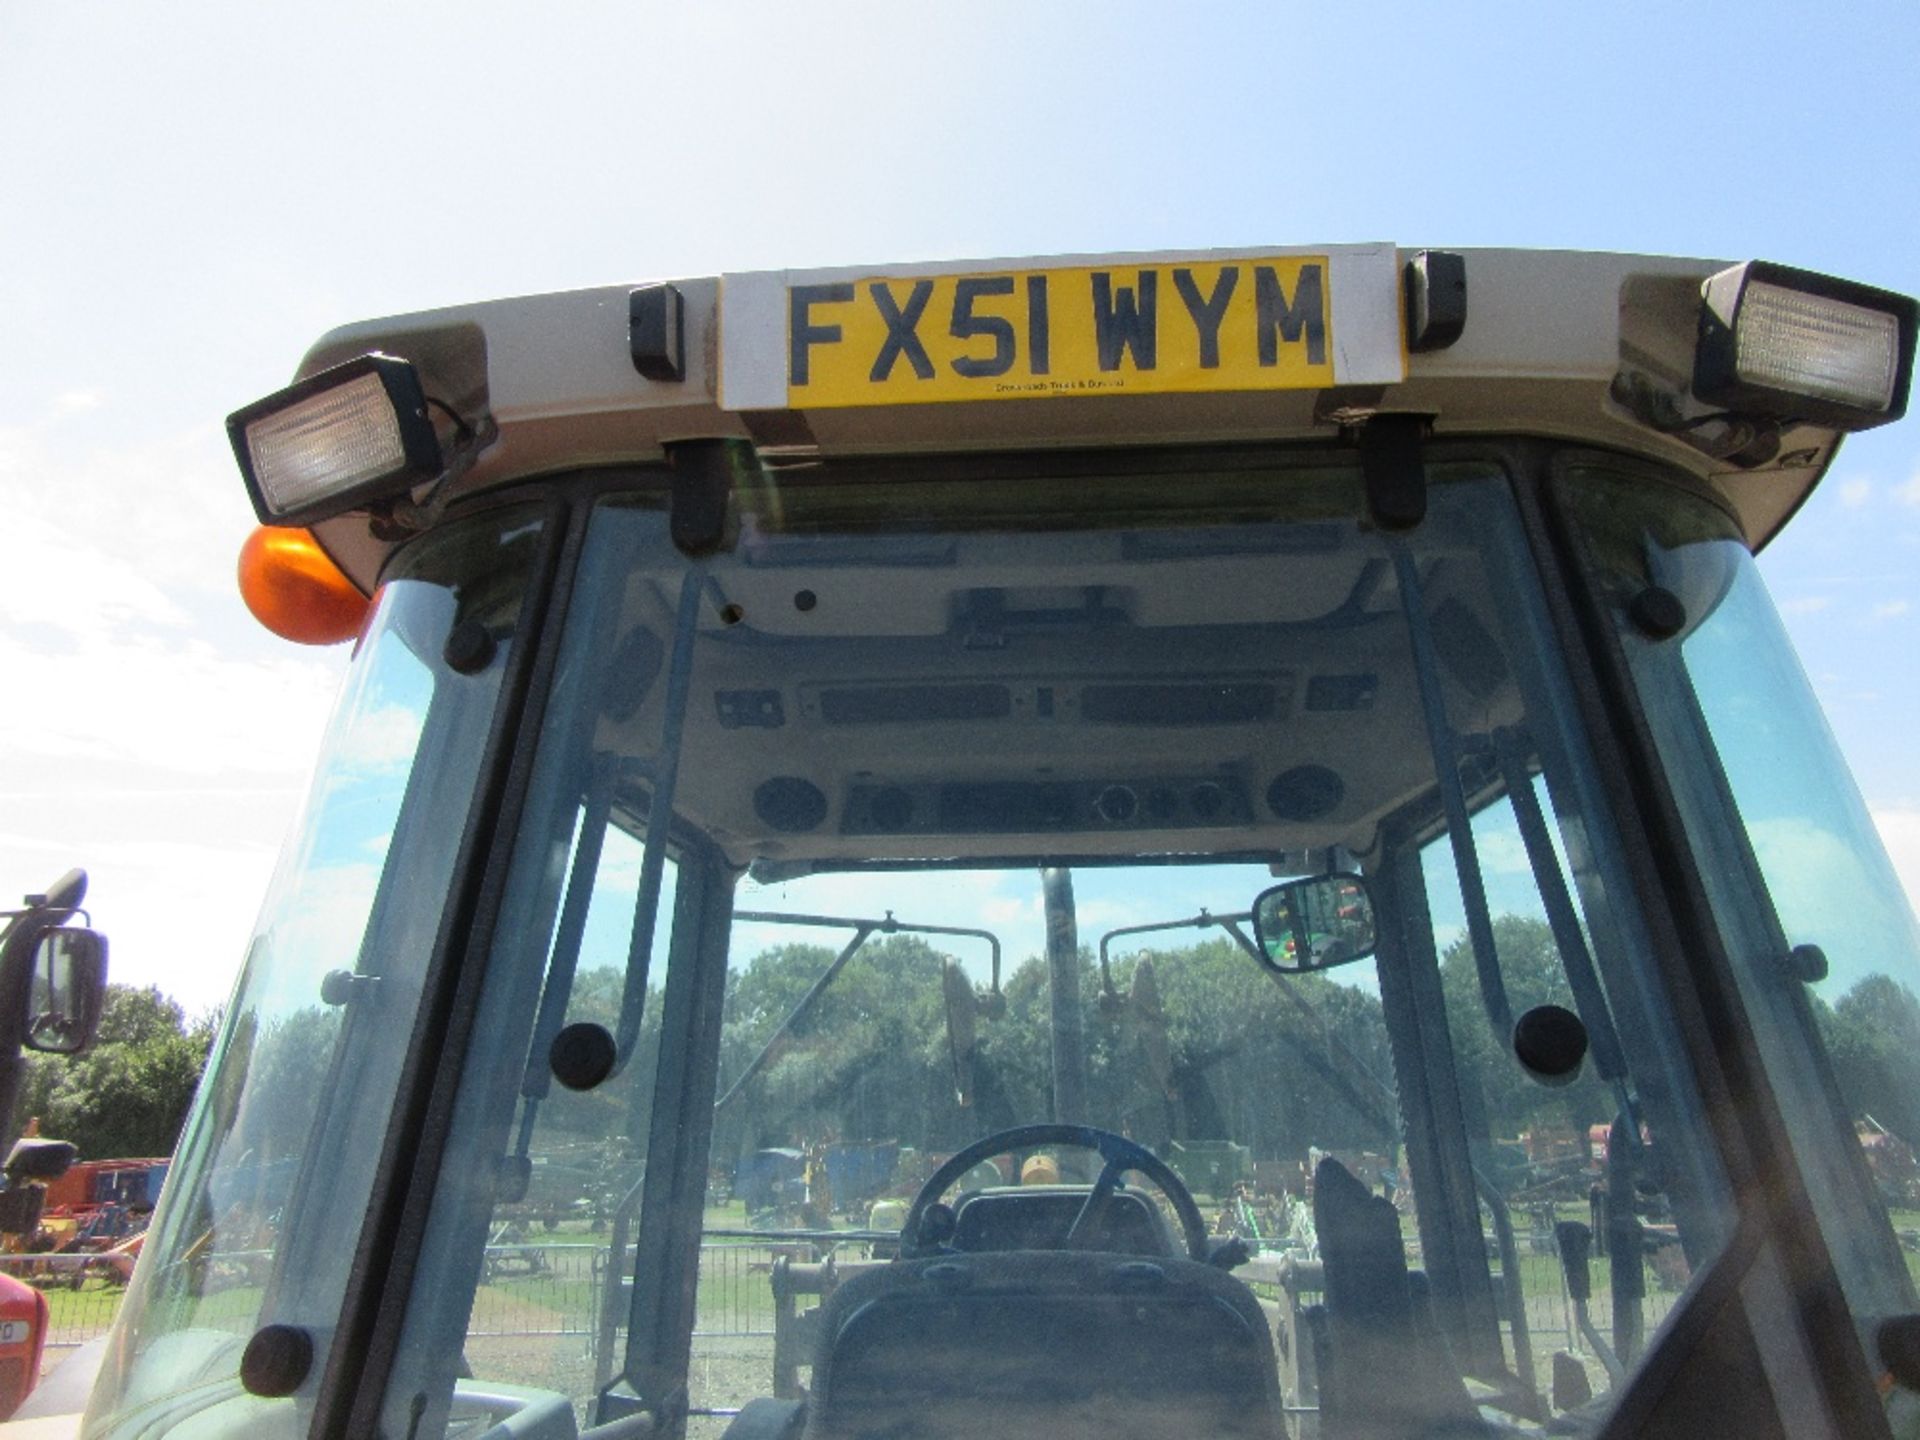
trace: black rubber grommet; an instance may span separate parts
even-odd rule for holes
[[[1588,1050],[1589,1038],[1585,1023],[1573,1012],[1557,1005],[1541,1005],[1526,1011],[1515,1024],[1512,1043],[1515,1056],[1534,1078],[1550,1086],[1566,1085],[1576,1078]]]
[[[1636,627],[1651,638],[1662,640],[1670,638],[1685,628],[1688,619],[1685,607],[1677,596],[1662,586],[1647,586],[1635,595],[1629,605],[1629,615]]]
[[[1807,943],[1792,947],[1788,958],[1791,971],[1795,978],[1807,984],[1817,984],[1827,979],[1830,973],[1830,964],[1822,948],[1815,944]]]
[[[443,653],[446,664],[457,673],[471,675],[485,669],[495,655],[497,647],[492,635],[483,624],[474,620],[465,620],[456,625],[448,636]]]
[[[617,1046],[611,1033],[603,1026],[593,1022],[576,1022],[562,1028],[554,1037],[549,1049],[549,1066],[556,1079],[569,1090],[584,1091],[594,1089],[611,1074],[617,1059]]]
[[[269,1324],[256,1332],[245,1347],[240,1364],[240,1379],[245,1389],[252,1395],[268,1398],[283,1398],[296,1392],[311,1370],[314,1354],[313,1339],[304,1328],[286,1324]]]

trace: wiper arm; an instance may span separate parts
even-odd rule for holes
[[[888,910],[882,919],[849,918],[780,912],[735,911],[734,921],[828,928],[852,928],[854,935],[770,1036],[751,1063],[715,1102],[715,1112],[723,1110],[769,1063],[782,1039],[802,1020],[840,972],[874,934],[949,935],[983,940],[990,946],[992,995],[1000,994],[1001,950],[999,939],[992,932],[974,928],[900,922]]]
[[[1514,1021],[1498,961],[1484,883],[1459,770],[1459,747],[1446,714],[1436,649],[1428,620],[1416,560],[1404,540],[1390,535],[1386,542],[1392,558],[1407,623],[1421,708],[1430,746],[1466,916],[1468,934],[1485,1011],[1501,1050],[1510,1045]]]
[[[1623,1088],[1628,1077],[1622,1047],[1595,966],[1587,946],[1526,762],[1528,747],[1523,731],[1502,727],[1493,733],[1494,747],[1532,871],[1577,1010],[1587,1030],[1596,1073],[1611,1086]]]
[[[1099,960],[1104,998],[1118,999],[1112,981],[1109,954],[1111,943],[1121,937],[1180,929],[1219,928],[1256,962],[1261,972],[1273,981],[1291,1006],[1301,1013],[1317,1031],[1323,1045],[1341,1055],[1387,1103],[1384,1112],[1372,1105],[1332,1064],[1304,1049],[1301,1057],[1337,1091],[1349,1106],[1389,1139],[1398,1140],[1398,1127],[1392,1118],[1398,1108],[1398,1091],[1378,1076],[1338,1034],[1310,999],[1285,975],[1272,969],[1252,938],[1240,927],[1251,921],[1251,912],[1217,916],[1203,908],[1196,917],[1121,927],[1104,933],[1099,946]]]

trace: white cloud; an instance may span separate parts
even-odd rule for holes
[[[1903,503],[1920,508],[1920,472],[1916,472],[1912,477],[1896,488],[1895,494]]]
[[[1876,621],[1894,618],[1907,614],[1911,608],[1911,603],[1903,598],[1879,603],[1872,608],[1871,615]]]
[[[1875,808],[1872,817],[1898,876],[1915,911],[1920,913],[1920,807]]]
[[[64,803],[56,810],[37,815],[30,834],[0,833],[0,872],[17,882],[0,899],[11,904],[25,889],[42,887],[76,865],[89,873],[88,907],[94,924],[108,935],[110,979],[121,984],[158,985],[194,1014],[226,1001],[273,869],[280,827],[272,821],[250,824],[247,816],[261,812],[259,796],[198,796],[198,808],[219,813],[225,841],[173,840],[155,834],[154,808],[102,802]],[[10,819],[20,813],[9,803]]]
[[[0,577],[0,674],[8,677],[0,711],[0,901],[42,886],[73,865],[89,870],[94,916],[112,940],[115,979],[159,984],[196,1011],[226,997],[273,869],[274,857],[301,799],[346,654],[272,642],[245,617],[235,589],[234,560],[252,521],[217,425],[146,437],[131,432],[102,392],[72,387],[45,400],[38,415],[0,426]]]
[[[33,683],[17,692],[35,695],[35,703],[0,706],[0,790],[45,780],[47,761],[82,762],[66,782],[86,789],[98,767],[133,763],[162,788],[181,777],[268,775],[296,779],[310,768],[336,683],[332,666],[294,653],[269,661],[232,659],[200,640],[171,644],[145,637],[92,637],[57,655],[35,654],[12,635],[0,632],[0,673],[33,676]]]
[[[1840,500],[1843,506],[1849,509],[1858,509],[1864,506],[1871,497],[1873,490],[1873,482],[1865,479],[1855,479],[1844,482],[1839,489]]]
[[[1831,607],[1832,601],[1830,596],[1817,595],[1800,597],[1780,602],[1779,608],[1782,613],[1788,615],[1798,615],[1818,613]]]
[[[1889,888],[1887,872],[1876,864],[1865,863],[1852,835],[1839,834],[1798,816],[1761,820],[1750,826],[1755,849],[1780,918],[1792,942],[1816,939],[1833,962],[1837,988],[1846,989],[1864,973],[1879,970],[1905,974],[1920,954],[1920,934],[1912,905],[1920,870],[1910,863],[1920,858],[1910,847],[1906,870],[1896,858],[1893,874],[1899,876],[1902,894]],[[1889,814],[1903,844],[1920,837],[1920,813],[1882,812],[1873,818],[1884,839],[1889,832]]]

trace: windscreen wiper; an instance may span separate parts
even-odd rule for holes
[[[1218,916],[1203,908],[1195,917],[1121,927],[1103,933],[1098,952],[1104,1003],[1117,1003],[1119,998],[1113,984],[1109,954],[1112,941],[1123,937],[1174,930],[1217,928],[1230,937],[1278,987],[1285,999],[1314,1027],[1327,1049],[1337,1051],[1387,1105],[1383,1112],[1330,1063],[1307,1048],[1300,1051],[1303,1060],[1335,1090],[1354,1112],[1394,1143],[1398,1144],[1398,1094],[1390,1084],[1378,1076],[1338,1033],[1290,977],[1273,970],[1243,926],[1251,922],[1250,911]]]
[[[946,935],[984,940],[991,949],[991,995],[1000,995],[1001,949],[999,940],[992,932],[974,928],[900,922],[888,910],[881,919],[850,918],[778,912],[735,911],[734,921],[853,930],[852,937],[770,1036],[754,1059],[715,1102],[715,1112],[723,1110],[769,1063],[781,1041],[808,1012],[841,971],[874,934]]]

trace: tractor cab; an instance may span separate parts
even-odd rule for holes
[[[235,451],[263,523],[241,572],[256,614],[302,639],[354,636],[355,656],[306,809],[277,874],[85,1419],[89,1436],[800,1440],[968,1436],[1444,1437],[1895,1434],[1920,1374],[1910,1195],[1890,1192],[1859,1138],[1907,1123],[1836,1046],[1838,1015],[1920,1012],[1920,933],[1757,576],[1752,554],[1789,520],[1848,432],[1900,416],[1911,370],[1916,310],[1902,297],[1771,264],[1351,247],[737,275],[495,302],[347,327],[317,345],[293,386],[233,416]]]

